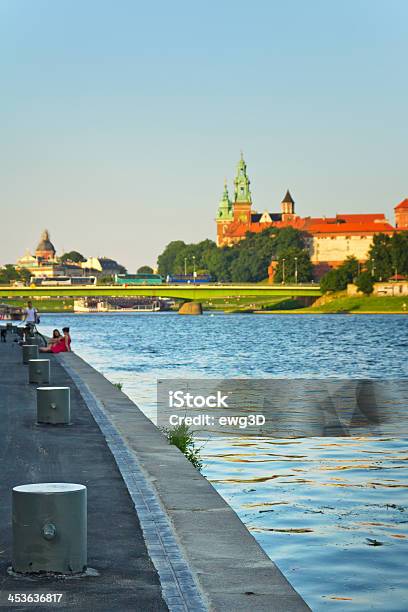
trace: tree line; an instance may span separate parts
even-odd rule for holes
[[[286,282],[294,282],[297,270],[297,282],[306,282],[312,280],[312,266],[307,248],[307,239],[305,233],[290,227],[286,228],[269,228],[259,233],[248,232],[243,240],[231,246],[225,247],[217,247],[215,243],[208,239],[195,244],[187,244],[182,241],[174,241],[169,243],[158,258],[158,272],[165,277],[172,275],[192,274],[195,267],[197,274],[209,274],[215,281],[224,282],[259,282],[265,280],[268,276],[268,267],[273,259],[277,266],[275,277],[275,282],[282,282],[284,277]]]

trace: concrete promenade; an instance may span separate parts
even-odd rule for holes
[[[222,499],[207,480],[199,474],[176,448],[170,446],[162,435],[130,399],[74,353],[51,357],[51,386],[71,386],[72,426],[40,426],[35,424],[36,404],[36,385],[28,385],[27,366],[22,365],[20,346],[10,342],[10,334],[7,344],[0,344],[0,449],[1,465],[0,492],[0,608],[50,610],[49,605],[10,606],[7,602],[7,593],[63,593],[62,602],[52,608],[60,610],[171,610],[175,612],[214,610],[232,611],[239,610],[289,612],[309,609],[260,547],[233,511]],[[98,574],[80,578],[34,578],[10,576],[7,572],[11,557],[11,488],[17,485],[38,482],[69,482],[85,484],[88,489],[88,565]]]

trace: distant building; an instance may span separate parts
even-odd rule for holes
[[[97,276],[113,276],[116,274],[126,273],[126,269],[114,260],[109,258],[103,257],[90,257],[84,262],[79,265],[88,272],[93,271],[91,272]]]
[[[360,214],[338,214],[333,217],[300,217],[295,210],[295,202],[288,189],[280,205],[280,212],[267,212],[259,213],[253,210],[249,179],[247,173],[246,164],[241,153],[234,182],[234,198],[230,200],[226,183],[219,206],[216,220],[217,228],[217,246],[229,246],[243,239],[247,232],[260,232],[270,227],[280,228],[289,226],[305,232],[306,240],[317,279],[329,269],[341,265],[347,257],[354,256],[362,263],[366,262],[374,234],[381,233],[391,234],[399,230],[408,230],[408,198],[401,202],[395,209],[395,227],[390,224],[382,213]],[[272,280],[276,266],[273,261],[268,272]]]
[[[27,250],[24,256],[19,259],[16,263],[16,268],[25,268],[30,272],[31,276],[40,277],[48,277],[65,275],[65,270],[64,272],[56,257],[56,251],[53,244],[50,240],[50,236],[48,230],[44,230],[42,234],[34,255],[33,255]]]
[[[382,281],[374,283],[373,288],[373,295],[380,296],[392,296],[397,297],[408,296],[408,280],[392,280],[393,277],[387,281]],[[347,295],[352,296],[361,295],[356,285],[352,283],[347,285]],[[399,279],[404,277],[401,277],[398,275]]]
[[[56,255],[56,250],[50,239],[50,235],[48,230],[44,230],[33,256],[28,250],[16,263],[16,268],[24,268],[28,270],[33,277],[41,277],[76,276],[84,276],[85,272],[82,268],[80,264],[68,263],[61,263],[59,259]]]
[[[397,229],[408,230],[408,198],[406,198],[394,208],[395,214],[395,225]]]

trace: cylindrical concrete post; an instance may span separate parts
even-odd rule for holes
[[[38,346],[44,346],[44,344],[42,338],[38,336],[30,336],[27,341],[28,341],[29,344],[34,344]]]
[[[46,384],[50,383],[50,361],[47,359],[30,359],[29,362],[29,383]]]
[[[60,424],[70,424],[70,387],[37,387],[37,423]]]
[[[22,346],[22,352],[23,364],[28,365],[30,359],[31,360],[38,359],[39,354],[38,353],[38,346],[35,344],[26,344]]]
[[[85,485],[65,483],[45,483],[43,484],[31,484],[14,487],[12,493],[13,554],[12,565],[14,571],[23,573],[52,572],[66,574],[84,572],[87,564],[87,490]]]

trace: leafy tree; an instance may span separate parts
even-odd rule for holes
[[[153,273],[153,269],[149,266],[145,265],[138,268],[137,273],[144,274],[151,274]]]
[[[391,261],[393,270],[393,274],[397,273],[399,274],[408,275],[408,232],[401,232],[399,233],[394,233],[391,239],[390,245],[390,249]]]
[[[277,282],[283,282],[283,281],[291,283],[296,282],[296,269],[297,271],[297,282],[307,282],[311,280],[313,275],[313,267],[308,252],[304,249],[293,246],[279,250],[278,265],[276,271],[274,280]]]
[[[19,268],[17,269],[19,276],[19,280],[20,280],[26,284],[28,284],[30,280],[31,276],[31,273],[25,268]]]
[[[206,255],[206,264],[210,275],[216,280],[223,282],[231,282],[231,265],[234,259],[234,253],[233,248],[227,247],[223,247],[221,248],[216,248]]]
[[[276,246],[274,242],[274,238],[276,231],[273,232],[268,229],[260,233],[247,233],[245,239],[231,247],[233,259],[230,265],[230,273],[232,282],[259,282],[267,277],[267,270],[273,255],[276,250]]]
[[[346,259],[340,267],[341,270],[346,279],[347,282],[353,282],[355,278],[359,273],[360,267],[358,260],[354,256],[350,256],[346,258]]]
[[[161,255],[159,255],[158,260],[158,270],[161,275],[166,276],[174,273],[174,265],[176,258],[182,249],[186,248],[186,244],[180,240],[178,241],[173,241],[168,244]]]
[[[384,234],[378,234],[373,237],[373,243],[369,252],[369,259],[367,267],[375,280],[385,280],[397,273],[407,275],[408,273],[408,231],[396,232],[391,236]]]
[[[320,286],[323,293],[339,291],[345,289],[347,284],[344,281],[344,279],[339,269],[332,269],[323,276],[320,281]]]
[[[359,264],[357,259],[353,257],[348,257],[341,266],[335,269],[331,270],[323,276],[320,282],[321,289],[325,293],[331,291],[340,291],[346,289],[348,283],[352,283],[358,274],[359,268]]]
[[[298,278],[299,282],[311,279],[312,268],[307,250],[304,234],[293,228],[269,228],[259,233],[252,233],[248,232],[245,238],[236,244],[229,247],[218,248],[212,240],[205,240],[196,244],[186,244],[181,241],[171,242],[158,259],[159,272],[163,275],[172,274],[184,274],[185,268],[188,274],[192,273],[194,265],[197,272],[208,272],[216,280],[223,282],[258,282],[266,278],[268,274],[267,270],[272,258],[284,257],[290,248],[289,256],[298,257]]]
[[[67,252],[62,255],[61,254],[60,261],[63,263],[69,262],[76,263],[86,262],[86,259],[82,254],[77,251],[73,250],[74,251]]]
[[[374,280],[371,273],[367,270],[362,272],[355,280],[355,283],[358,289],[364,294],[368,295],[372,293],[374,284]]]
[[[276,232],[276,253],[278,260],[282,257],[289,248],[294,248],[300,250],[306,247],[305,235],[301,232],[292,227],[285,227]]]
[[[0,268],[0,284],[9,284],[18,281],[28,283],[30,278],[30,273],[27,269],[23,268],[18,268],[11,264],[7,264],[2,268]]]
[[[373,242],[369,251],[369,258],[368,269],[376,280],[387,280],[393,273],[393,264],[391,252],[391,236],[384,234],[376,234],[373,238]]]
[[[205,240],[195,244],[189,244],[180,250],[174,262],[174,274],[183,274],[187,271],[187,274],[192,274],[195,268],[196,271],[208,271],[208,258],[212,251],[217,249],[216,244],[210,240]]]

